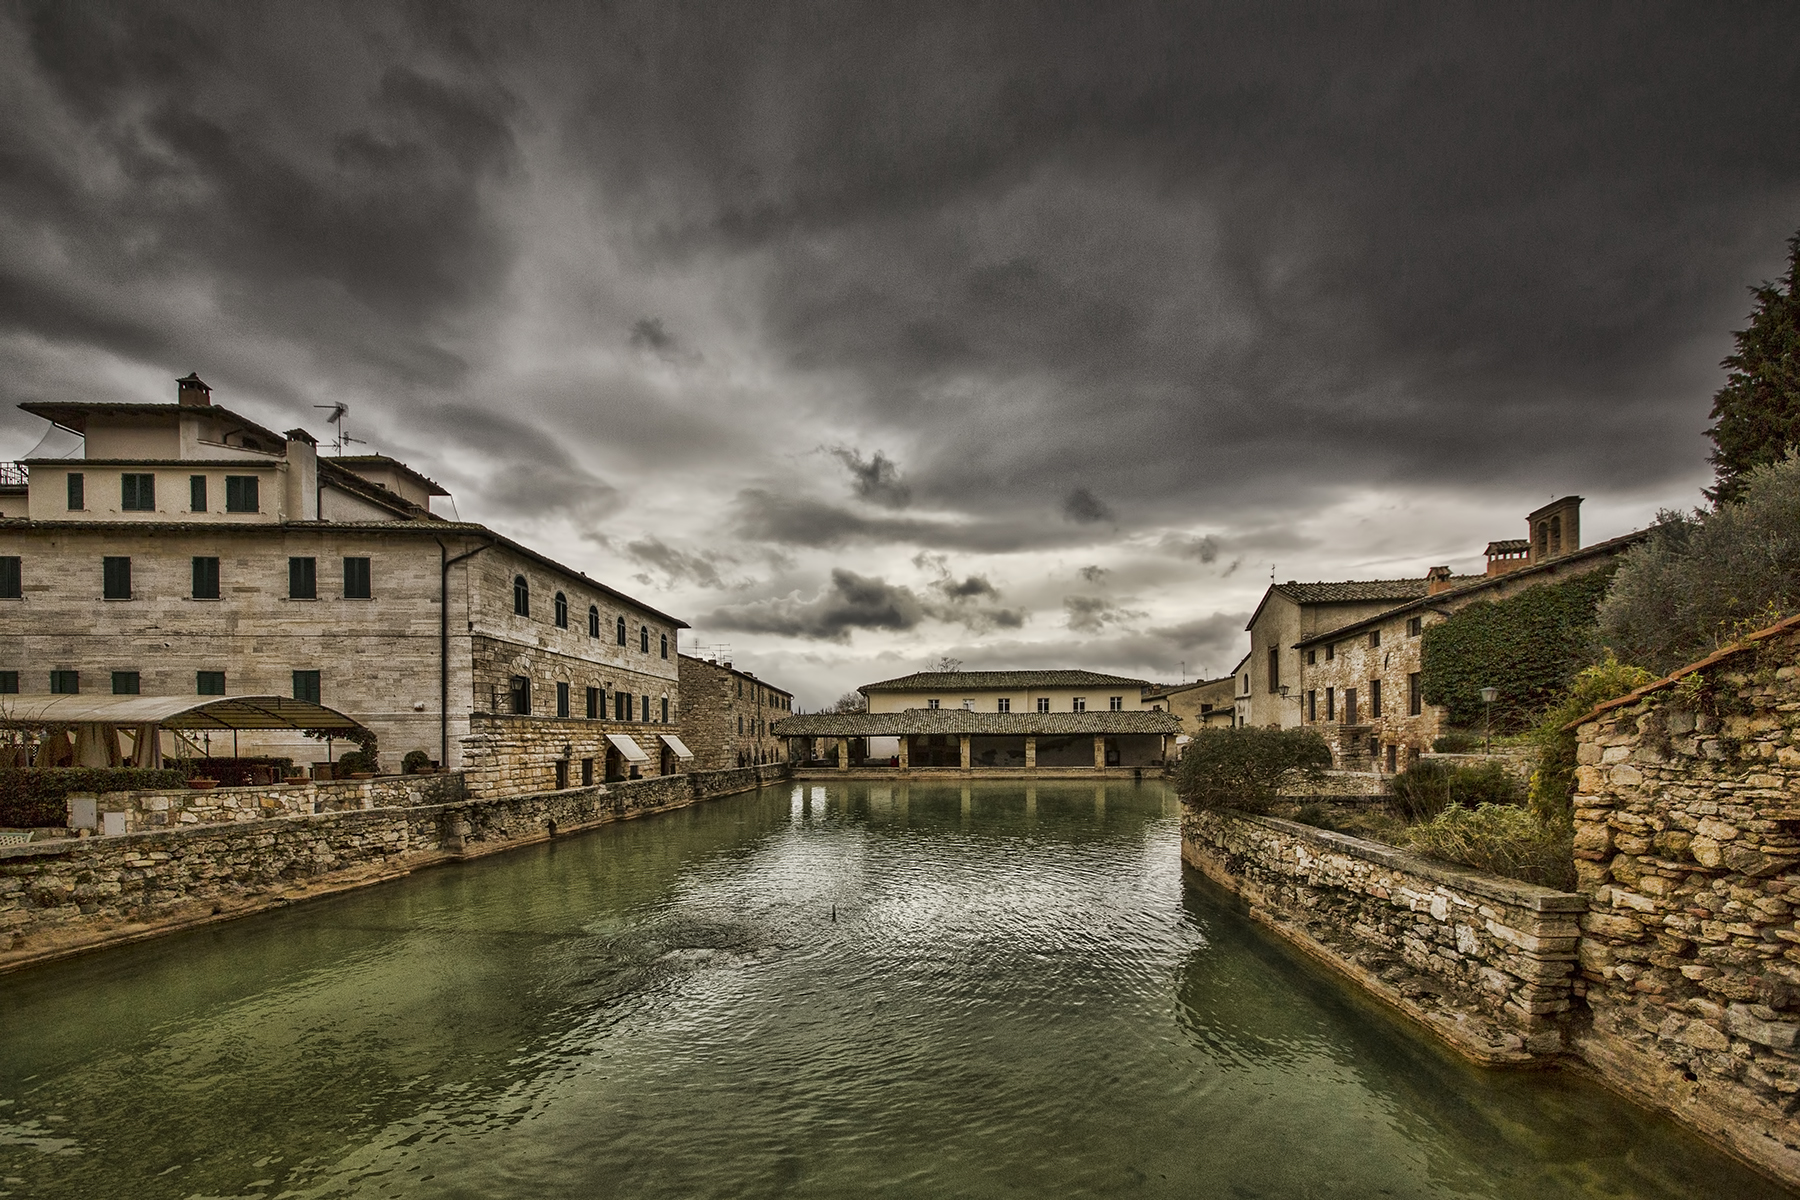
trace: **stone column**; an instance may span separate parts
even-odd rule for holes
[[[1096,770],[1104,769],[1105,765],[1105,739],[1103,735],[1094,735],[1094,765]]]
[[[961,770],[966,771],[971,769],[972,760],[971,753],[971,736],[967,734],[959,735]]]
[[[850,739],[846,737],[838,737],[839,762],[838,766],[840,770],[847,771],[850,766]]]
[[[898,765],[900,770],[905,771],[909,769],[910,763],[910,735],[902,735],[899,740]]]
[[[1030,770],[1035,770],[1037,766],[1037,737],[1029,734],[1025,739],[1025,769]]]

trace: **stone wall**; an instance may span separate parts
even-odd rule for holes
[[[1428,861],[1379,844],[1278,819],[1183,807],[1182,839],[1183,860],[1247,899],[1255,916],[1482,1062],[1520,1064],[1556,1055],[1569,1044],[1581,897]]]
[[[684,772],[689,765],[670,754],[666,763],[660,733],[677,733],[677,726],[566,718],[497,716],[477,712],[470,717],[471,733],[462,746],[466,792],[470,797],[484,798],[555,789],[557,762],[566,762],[569,784],[582,782],[582,759],[593,759],[595,784],[607,781],[608,734],[624,734],[647,755],[649,761],[635,764],[643,777]],[[614,771],[629,776],[630,764],[614,751]]]
[[[776,762],[786,758],[786,741],[769,732],[773,722],[791,714],[792,695],[742,672],[685,654],[680,656],[681,737],[696,756],[695,770],[733,769],[741,762]]]
[[[271,817],[448,803],[464,799],[464,781],[461,772],[428,775],[382,776],[366,780],[308,781],[302,784],[218,788],[205,790],[183,789],[99,793],[97,800],[98,812],[124,812],[127,833],[178,826],[254,820]]]
[[[597,787],[412,806],[284,816],[105,837],[63,839],[0,849],[0,969],[257,911],[402,875],[436,863],[484,855],[592,826],[750,789],[785,776],[782,767],[671,776]]]
[[[1790,622],[1752,645],[1686,672],[1601,714],[1579,728],[1575,840],[1580,888],[1592,898],[1580,952],[1592,1030],[1583,1036],[1581,1052],[1610,1082],[1692,1123],[1790,1181],[1800,1181],[1800,928],[1800,704],[1800,631]]]

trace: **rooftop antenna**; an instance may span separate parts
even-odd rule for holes
[[[366,440],[353,438],[348,432],[347,421],[348,405],[342,401],[329,405],[314,405],[315,409],[329,410],[330,414],[327,418],[327,422],[335,427],[336,435],[332,443],[334,456],[342,456],[347,446],[353,444],[367,444]]]
[[[1180,671],[1180,679],[1181,683],[1185,684],[1185,662],[1184,660],[1179,663]]]

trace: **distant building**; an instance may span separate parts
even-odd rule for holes
[[[718,662],[684,654],[679,657],[682,738],[695,754],[695,770],[717,770],[786,761],[785,741],[772,732],[773,723],[793,712],[792,694],[758,679],[754,674],[737,670],[728,662]]]
[[[83,438],[81,457],[31,460],[0,475],[0,693],[293,696],[341,711],[375,732],[388,770],[412,749],[468,773],[471,791],[528,790],[679,769],[681,759],[662,738],[681,717],[675,635],[686,624],[478,524],[443,520],[429,509],[445,489],[391,457],[372,455],[326,458],[302,429],[279,434],[212,402],[210,387],[193,374],[179,381],[177,404],[26,403],[21,408]],[[265,734],[259,748],[305,760],[326,749],[293,736]]]
[[[1151,688],[1144,693],[1143,702],[1153,710],[1159,707],[1173,715],[1181,722],[1183,733],[1190,735],[1201,728],[1230,728],[1236,724],[1235,698],[1237,682],[1234,675],[1212,680]]]

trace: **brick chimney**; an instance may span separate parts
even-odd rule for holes
[[[1434,596],[1452,588],[1451,573],[1447,565],[1432,567],[1427,573],[1428,596]]]
[[[210,406],[210,387],[201,380],[195,372],[191,372],[188,376],[178,379],[178,404],[184,406]]]

